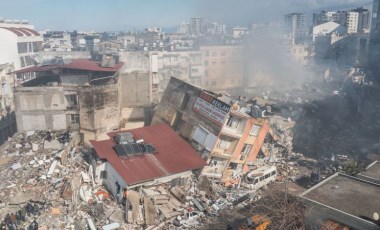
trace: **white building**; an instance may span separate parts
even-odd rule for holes
[[[244,27],[236,26],[237,27],[233,27],[233,37],[236,38],[240,38],[245,35],[248,34],[248,28]]]
[[[5,23],[0,23],[0,63],[6,63],[13,64],[15,69],[16,70],[32,66],[35,64],[33,59],[35,52],[37,52],[41,49],[43,38],[38,32],[34,30],[32,25],[23,24]]]
[[[352,34],[353,33],[363,33],[361,32],[367,33],[369,32],[370,24],[370,14],[368,10],[366,9],[361,8],[357,8],[347,13],[347,21],[348,33]]]
[[[199,35],[204,33],[205,26],[205,22],[204,18],[196,17],[198,18],[190,18],[189,32],[192,34]]]
[[[177,33],[184,34],[185,34],[189,33],[190,24],[185,22],[181,22],[177,29]]]
[[[330,21],[313,27],[312,31],[313,37],[313,42],[315,42],[316,35],[317,36],[323,36],[333,33],[331,32],[335,32],[341,35],[346,34],[347,32],[347,27],[343,26],[340,24],[333,22]]]

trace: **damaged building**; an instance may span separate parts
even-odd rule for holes
[[[15,88],[16,119],[18,132],[33,130],[63,130],[67,129],[76,130],[80,130],[83,140],[95,139],[99,139],[108,131],[119,129],[119,105],[118,80],[118,72],[124,63],[120,62],[116,63],[111,57],[106,57],[100,62],[84,59],[75,59],[71,60],[55,59],[49,65],[35,66],[13,72],[16,74],[35,73],[37,77]]]
[[[222,181],[227,185],[238,184],[245,173],[256,168],[255,162],[260,152],[261,147],[269,131],[269,125],[267,121],[263,116],[265,112],[258,107],[243,100],[243,98],[237,99],[233,99],[226,95],[219,95],[212,92],[190,84],[175,78],[171,78],[160,103],[157,107],[153,119],[152,124],[165,123],[169,125],[181,136],[192,144],[206,161],[208,165],[203,169],[202,174]]]
[[[110,139],[101,141],[91,141],[94,151],[94,158],[92,163],[94,170],[96,183],[104,184],[117,200],[122,201],[128,191],[138,191],[141,189],[170,182],[173,186],[181,184],[183,185],[192,174],[192,172],[201,168],[205,165],[204,161],[189,144],[180,137],[166,124],[159,124],[125,131],[121,131],[108,133]]]

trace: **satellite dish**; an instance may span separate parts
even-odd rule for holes
[[[376,212],[374,212],[373,215],[373,219],[377,221],[379,220],[379,214]]]

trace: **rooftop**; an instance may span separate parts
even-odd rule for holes
[[[19,70],[14,72],[15,73],[39,72],[58,69],[74,69],[91,71],[98,72],[116,72],[122,67],[124,63],[123,62],[119,62],[119,63],[112,67],[102,67],[100,62],[90,60],[86,59],[72,59],[70,63],[66,64],[58,65],[52,65],[34,66]]]
[[[360,174],[360,175],[374,179],[379,181],[380,183],[380,162],[378,161],[376,161],[367,166],[366,170],[361,173]]]
[[[127,132],[125,131],[107,133],[112,139],[101,141],[91,141],[96,153],[100,158],[108,161],[115,169],[128,185],[132,185],[171,175],[201,168],[206,165],[205,161],[195,152],[189,144],[180,137],[166,124],[160,124],[129,130],[127,131],[132,133],[134,140],[143,139],[145,144],[149,144],[155,147],[155,152],[151,153],[136,154],[129,156],[119,156],[115,150],[116,142],[113,140],[117,133]]]
[[[301,196],[310,200],[331,208],[362,218],[368,218],[372,219],[373,213],[380,211],[380,199],[378,199],[380,192],[380,185],[375,184],[361,179],[343,174],[337,173],[304,192]]]
[[[9,31],[15,34],[20,37],[27,36],[37,36],[41,35],[36,31],[28,28],[19,27],[21,28],[11,27],[0,27],[0,29],[4,29]]]

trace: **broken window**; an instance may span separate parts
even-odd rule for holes
[[[77,109],[78,107],[78,96],[76,95],[66,95],[67,104],[66,108],[69,109]]]
[[[260,130],[261,126],[255,124],[255,126],[254,124],[250,132],[250,135],[255,136],[257,136]]]
[[[240,160],[245,160],[245,159],[249,154],[250,150],[251,152],[252,145],[248,144],[244,144],[243,148],[241,152],[241,155]]]

